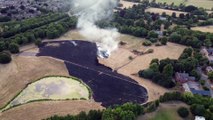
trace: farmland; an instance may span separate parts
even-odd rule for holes
[[[211,9],[213,6],[213,1],[211,0],[186,0],[188,1],[180,0],[156,0],[156,2],[164,3],[165,1],[167,4],[171,4],[174,3],[176,5],[180,5],[182,3],[186,5],[193,5],[198,7],[202,7],[207,9]]]
[[[202,26],[196,27],[192,27],[192,31],[193,30],[204,32],[208,32],[213,33],[213,26],[212,25],[210,26]]]
[[[44,47],[40,48],[40,52],[36,55],[41,56],[50,56],[64,61],[70,75],[79,78],[84,82],[92,89],[93,93],[93,97],[96,102],[102,102],[103,107],[104,106],[109,106],[115,104],[121,104],[130,101],[138,103],[142,103],[146,101],[147,99],[147,93],[146,89],[139,85],[137,82],[130,78],[124,76],[115,72],[111,71],[111,69],[100,64],[98,64],[97,57],[97,50],[96,45],[97,44],[83,41],[76,41],[74,42],[78,45],[77,46],[73,45],[73,43],[69,41],[54,41],[56,42],[51,42],[45,43]],[[52,46],[46,44],[53,44],[59,44],[59,46]],[[116,87],[118,86],[124,86],[122,87]]]
[[[160,15],[164,12],[168,15],[170,15],[171,16],[174,11],[178,17],[181,13],[186,14],[188,14],[186,12],[176,11],[172,10],[168,10],[159,8],[149,8],[144,11],[154,13],[159,13]]]
[[[148,91],[149,100],[147,101],[151,101],[155,100],[161,95],[168,91],[168,90],[155,84],[148,80],[139,78],[140,77],[135,76],[140,69],[147,69],[152,59],[156,58],[161,59],[169,58],[173,59],[177,59],[185,48],[185,46],[180,45],[172,43],[167,43],[169,44],[165,46],[155,47],[157,46],[146,47],[142,46],[144,39],[139,38],[127,35],[121,35],[119,39],[127,43],[128,44],[119,48],[114,52],[112,54],[109,58],[110,59],[99,59],[100,63],[113,69],[118,71],[118,73],[128,76],[140,83],[139,84],[144,86]],[[135,49],[140,51],[144,51],[148,49],[154,49],[154,53],[140,56],[135,56],[131,51]],[[130,60],[129,60],[129,56],[131,56],[136,59]]]

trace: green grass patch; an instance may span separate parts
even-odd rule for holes
[[[154,117],[155,118],[149,119],[152,120],[177,120],[173,118],[175,118],[175,116],[177,116],[175,112],[177,111],[175,111],[170,109],[168,110],[162,110],[157,113]]]

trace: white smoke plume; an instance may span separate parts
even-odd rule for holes
[[[117,44],[116,40],[119,36],[119,34],[115,28],[103,29],[102,29],[95,25],[96,22],[101,20],[108,19],[112,16],[113,12],[113,10],[117,5],[117,0],[73,0],[74,8],[76,8],[74,11],[75,15],[76,13],[78,17],[78,22],[77,27],[80,31],[80,35],[81,34],[89,40],[93,41],[91,42],[96,42],[102,49],[107,50],[110,52],[116,49],[118,44]]]

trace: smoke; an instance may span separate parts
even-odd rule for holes
[[[113,13],[113,9],[117,6],[117,0],[73,0],[74,8],[76,10],[73,10],[75,15],[76,14],[78,16],[78,20],[77,27],[80,31],[80,35],[81,34],[89,40],[93,42],[96,42],[98,46],[102,47],[101,48],[110,52],[116,49],[118,44],[116,40],[119,36],[119,34],[115,28],[102,29],[95,25],[96,22],[102,20],[110,19]]]

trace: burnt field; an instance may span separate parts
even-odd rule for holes
[[[49,56],[63,60],[64,60],[65,63],[70,75],[73,76],[77,77],[81,79],[92,89],[93,93],[93,97],[96,102],[101,102],[103,106],[108,106],[116,104],[122,104],[126,102],[130,102],[143,103],[148,99],[147,92],[147,90],[141,86],[135,81],[130,78],[117,73],[113,71],[109,68],[102,65],[98,63],[97,56],[97,48],[95,43],[88,42],[82,41],[75,41],[76,44],[72,44],[74,43],[70,41],[55,41],[51,42],[45,42],[43,46],[41,47],[37,56]],[[56,44],[60,44],[57,46],[53,46],[47,44],[51,44],[51,43]]]

